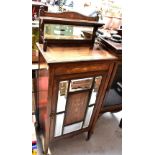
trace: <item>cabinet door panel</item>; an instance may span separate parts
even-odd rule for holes
[[[88,100],[89,91],[86,92],[72,93],[68,96],[67,108],[65,121],[65,125],[71,124],[77,122],[82,121],[84,117],[87,104]]]
[[[67,79],[63,81],[56,81],[58,89],[57,95],[56,110],[55,124],[54,128],[55,132],[54,133],[54,137],[59,137],[65,134],[68,134],[75,131],[81,130],[81,129],[89,127],[96,104],[95,103],[99,88],[102,80],[102,76],[97,76],[93,77],[91,76],[86,78],[72,79]]]

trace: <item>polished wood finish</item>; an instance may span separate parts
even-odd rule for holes
[[[100,27],[104,25],[104,23],[100,23],[95,21],[79,20],[75,19],[77,18],[71,19],[67,19],[69,18],[64,19],[55,17],[44,17],[40,16],[41,23],[42,25],[44,21],[44,23],[49,23],[53,24],[51,23],[58,24],[70,25],[81,26],[93,26]],[[72,12],[69,13],[72,14]]]
[[[77,12],[72,12],[74,11],[70,12],[72,11],[68,12],[55,13],[51,13],[50,11],[50,13],[44,10],[45,9],[41,7],[40,12],[40,16],[54,17],[66,19],[75,19],[79,20],[77,19],[81,20],[81,19],[89,21],[98,21],[99,19],[99,17],[98,16],[94,17],[89,17],[81,14]]]
[[[107,112],[117,112],[122,110],[122,103],[119,103],[121,104],[107,106],[101,109],[101,114]]]
[[[87,92],[82,92],[76,93],[78,92],[74,93],[74,92],[69,94],[68,98],[67,107],[66,115],[65,120],[65,124],[63,125],[68,125],[73,123],[83,121],[84,116],[88,100],[89,91],[85,91]]]
[[[52,44],[46,40],[42,39],[43,25],[44,22],[64,24],[71,24],[89,26],[95,25],[93,32],[93,39],[95,39],[95,33],[97,29],[101,24],[97,23],[94,21],[79,20],[67,19],[62,19],[51,17],[40,17],[40,36],[41,42],[36,44],[39,50],[39,60],[38,83],[37,87],[38,93],[37,99],[38,109],[38,120],[40,124],[40,128],[43,134],[44,138],[44,152],[47,153],[49,143],[59,139],[84,132],[88,131],[88,138],[90,137],[93,131],[99,115],[102,102],[109,82],[113,71],[114,65],[118,58],[106,50],[100,49],[98,45],[94,44],[91,40],[91,46],[87,44],[82,40],[80,44],[72,44],[71,46],[67,44],[63,44],[62,40],[57,40],[59,44]],[[62,81],[68,81],[67,95],[65,95],[66,101],[65,109],[63,111],[57,112],[58,104],[58,97],[60,89],[59,84]],[[99,88],[95,98],[95,104],[89,105],[90,100],[94,89],[98,89],[94,87],[95,83],[95,78],[101,76],[101,80]],[[87,81],[80,83],[75,82],[76,86],[72,85],[73,91],[70,88],[70,84],[72,84],[72,80],[84,79],[85,78],[92,78],[92,84],[89,88]],[[56,125],[57,127],[57,115],[64,116],[63,121],[61,121],[62,125],[59,129],[62,128],[62,129],[57,135]],[[74,129],[69,132],[64,133],[65,129],[78,124],[79,127],[79,122],[81,126],[76,129]],[[86,122],[87,112],[88,110],[92,110],[91,113],[90,121]],[[47,44],[46,53],[45,50],[45,44]],[[76,89],[77,86],[81,89]]]
[[[40,60],[44,60],[47,64],[44,70],[40,68],[40,73],[41,77],[39,78],[39,82],[41,87],[37,89],[43,93],[47,92],[47,97],[45,97],[47,100],[41,97],[40,98],[41,104],[39,101],[41,124],[42,126],[44,121],[44,125],[43,130],[45,138],[45,153],[48,147],[48,143],[60,138],[54,136],[55,123],[56,115],[57,99],[59,87],[59,82],[63,80],[67,80],[92,77],[102,76],[102,79],[95,105],[90,123],[87,129],[81,129],[80,131],[76,131],[72,133],[69,133],[69,135],[73,135],[84,131],[88,131],[90,136],[94,128],[100,111],[101,103],[108,85],[108,83],[111,77],[115,61],[117,61],[117,57],[114,56],[105,50],[101,51],[98,51],[97,48],[91,49],[88,47],[83,48],[75,47],[76,51],[74,54],[74,50],[75,51],[73,47],[69,48],[55,48],[49,47],[47,52],[43,52],[43,45],[38,43],[37,42],[37,46],[39,50],[39,59],[40,64],[45,64]],[[85,115],[85,110],[89,102],[85,100],[91,99],[87,90],[86,89],[85,91],[77,93],[72,92],[68,92],[69,95],[66,97],[68,98],[66,110],[66,116],[64,124],[65,125],[81,121]],[[81,54],[81,60],[74,55],[80,55]],[[46,110],[42,107],[44,102],[46,106]],[[64,50],[63,51],[60,56],[59,51],[60,49]],[[46,92],[47,84],[47,78],[48,80],[48,89]],[[53,54],[55,55],[54,59],[50,56]],[[69,59],[67,59],[67,55],[71,55]],[[67,137],[67,135],[63,135],[59,137]],[[45,84],[43,81],[41,80],[45,80]],[[83,55],[82,53],[87,53]],[[48,70],[48,74],[46,72]],[[57,49],[59,50],[52,50]],[[63,59],[64,56],[64,61]]]
[[[99,62],[103,60],[108,61],[106,60],[111,60],[116,59],[116,57],[108,52],[108,51],[103,49],[103,50],[98,49],[98,47],[95,47],[92,49],[88,46],[87,45],[83,46],[75,46],[75,45],[71,47],[67,47],[62,45],[58,47],[53,45],[54,46],[51,46],[47,47],[47,51],[45,53],[43,49],[43,44],[41,44],[37,43],[38,48],[43,56],[49,64],[50,63],[64,63],[77,61],[81,62],[86,61],[86,60],[92,62],[90,61],[95,61]],[[107,69],[107,65],[100,63],[97,69],[100,68],[99,70],[106,69]],[[63,67],[62,70],[59,66],[58,73],[65,69]],[[70,69],[68,70],[72,70],[71,67],[72,67],[74,71],[74,68],[76,66],[70,66]],[[91,69],[94,71],[95,67],[94,68]],[[82,69],[82,66],[79,68]],[[87,68],[83,69],[86,70],[87,70]],[[78,64],[81,65],[81,64],[82,63]],[[88,67],[89,69],[90,67],[90,66]],[[77,71],[76,69],[75,73]],[[93,64],[92,66],[93,67]]]

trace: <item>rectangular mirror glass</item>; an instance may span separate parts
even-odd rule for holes
[[[66,102],[67,94],[68,85],[68,81],[61,81],[59,84],[58,98],[57,105],[57,113],[60,112],[65,111]]]
[[[60,114],[58,114],[56,115],[56,119],[55,130],[54,137],[61,136],[62,132],[63,124],[64,117],[64,113]]]
[[[71,133],[71,132],[79,130],[82,128],[82,123],[84,122],[79,122],[81,123],[77,123],[70,125],[64,127],[64,130],[63,134]]]
[[[87,111],[86,116],[83,127],[84,128],[88,127],[90,122],[91,118],[93,112],[94,106],[90,106],[92,107],[88,107]]]
[[[99,87],[101,83],[102,77],[103,76],[97,76],[99,77],[95,77],[94,87],[92,91],[90,100],[89,105],[95,104],[96,99]]]
[[[90,89],[92,85],[93,79],[91,76],[90,78],[86,78],[80,79],[71,80],[70,85],[70,92],[81,90]]]
[[[82,40],[90,40],[92,39],[93,27],[81,26],[66,25],[58,24],[45,24],[44,27],[44,39],[65,39]]]

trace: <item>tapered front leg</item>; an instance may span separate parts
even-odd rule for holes
[[[122,120],[121,118],[119,125],[120,128],[122,128]]]
[[[94,133],[92,131],[88,131],[87,137],[86,140],[87,141],[92,137],[90,136]]]

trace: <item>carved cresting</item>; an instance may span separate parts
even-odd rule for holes
[[[40,7],[39,13],[39,17],[40,16],[55,17],[60,18],[75,19],[83,20],[94,21],[98,21],[99,20],[99,16],[97,15],[96,17],[92,17],[86,16],[77,12],[72,11],[64,12],[54,13],[45,11],[44,8],[45,7]]]

